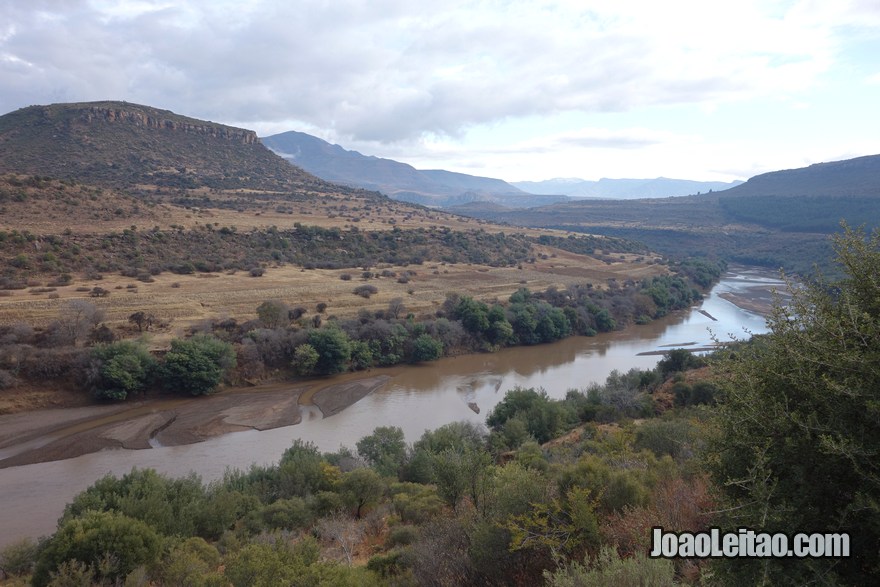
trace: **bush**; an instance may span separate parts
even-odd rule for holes
[[[414,363],[426,361],[432,361],[441,357],[443,352],[443,346],[441,342],[428,334],[423,334],[414,339],[411,357],[411,361]]]
[[[27,574],[32,571],[37,555],[38,547],[30,538],[24,538],[9,544],[0,551],[0,569],[8,575],[17,575],[19,576]]]
[[[125,400],[129,394],[144,390],[155,367],[155,361],[143,344],[131,341],[121,341],[113,343],[97,345],[91,352],[92,379],[91,384],[92,391],[97,399]]]
[[[220,383],[225,372],[236,364],[236,358],[232,345],[209,335],[199,334],[188,340],[179,339],[172,341],[172,346],[159,370],[161,380],[164,387],[195,396],[210,393]]]
[[[73,560],[95,568],[99,580],[117,581],[123,579],[137,567],[155,564],[161,551],[161,539],[154,529],[143,522],[114,512],[87,511],[83,516],[66,520],[40,551],[33,577],[33,585],[44,586],[49,584],[52,572],[57,570],[63,562]]]
[[[372,285],[362,285],[357,287],[353,291],[353,293],[360,296],[368,299],[374,294],[378,293],[378,288]]]
[[[337,328],[325,328],[313,330],[309,333],[309,343],[320,356],[315,366],[315,372],[325,375],[338,373],[345,370],[351,357],[351,346],[347,335]]]

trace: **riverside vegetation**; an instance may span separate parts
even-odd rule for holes
[[[532,389],[512,389],[486,419],[488,428],[457,422],[426,433],[410,447],[398,428],[380,427],[352,447],[323,455],[311,444],[296,441],[275,465],[228,472],[221,481],[204,485],[198,478],[169,479],[146,469],[100,480],[69,503],[54,535],[36,543],[24,540],[2,550],[0,563],[7,574],[28,577],[37,585],[100,584],[275,585],[423,585],[547,585],[802,584],[871,584],[878,574],[880,544],[877,473],[880,328],[880,235],[848,230],[835,241],[844,281],[793,288],[791,304],[774,309],[769,332],[704,358],[673,350],[653,370],[611,374],[605,384],[570,392],[560,401]],[[710,526],[785,531],[849,532],[854,545],[849,559],[664,560],[646,558],[652,527],[695,532]]]
[[[212,391],[225,377],[228,382],[261,379],[278,372],[301,376],[324,375],[379,366],[430,361],[445,355],[494,350],[507,346],[547,343],[575,334],[590,336],[622,327],[633,322],[643,323],[688,306],[702,295],[696,285],[708,285],[720,275],[720,266],[691,262],[673,267],[678,273],[639,281],[611,282],[604,290],[588,284],[563,290],[551,288],[539,293],[522,287],[504,304],[496,302],[489,304],[466,295],[450,294],[434,316],[414,317],[402,298],[393,298],[386,309],[372,312],[362,309],[356,318],[341,319],[323,314],[327,309],[319,304],[311,317],[306,317],[307,308],[279,300],[267,300],[256,307],[256,320],[217,319],[200,324],[188,339],[172,339],[169,350],[154,358],[143,339],[116,340],[117,335],[103,323],[104,312],[92,302],[76,299],[63,306],[56,319],[40,330],[23,323],[0,327],[0,385],[6,389],[32,381],[76,388],[77,381],[101,400],[122,400],[153,387],[197,396]],[[139,332],[148,333],[158,319],[146,311],[131,313],[128,320]],[[364,284],[353,288],[353,292],[368,298],[376,287]]]

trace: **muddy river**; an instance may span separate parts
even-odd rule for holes
[[[342,379],[387,374],[387,382],[369,395],[340,412],[325,418],[316,406],[301,406],[301,423],[263,431],[250,430],[231,433],[198,443],[171,447],[156,446],[141,450],[106,450],[64,460],[0,469],[0,547],[22,536],[35,537],[52,532],[65,504],[76,494],[107,473],[122,475],[134,467],[150,467],[175,477],[195,471],[204,481],[219,478],[227,467],[246,468],[253,463],[274,463],[292,440],[299,438],[315,442],[321,450],[332,451],[343,445],[353,447],[356,441],[381,425],[400,426],[411,443],[425,431],[456,420],[481,422],[508,390],[516,386],[542,388],[552,397],[563,397],[567,390],[603,381],[611,371],[654,367],[661,355],[657,352],[678,347],[704,348],[717,340],[743,339],[766,330],[765,319],[758,314],[741,308],[727,300],[764,299],[766,289],[782,284],[765,271],[738,269],[726,274],[699,306],[652,323],[594,337],[574,337],[548,345],[512,348],[495,353],[448,358],[424,365],[372,370],[369,374],[345,375]]]

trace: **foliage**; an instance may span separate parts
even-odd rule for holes
[[[0,550],[0,570],[10,576],[15,575],[21,576],[29,573],[33,567],[38,553],[38,545],[29,538],[22,538],[7,545]]]
[[[635,585],[646,587],[671,587],[677,584],[674,579],[675,572],[672,562],[667,559],[652,559],[641,553],[629,558],[621,558],[613,547],[603,546],[595,558],[586,560],[584,564],[575,562],[552,573],[546,570],[545,577],[548,587],[627,587]]]
[[[514,418],[521,418],[525,423],[529,434],[540,443],[546,442],[558,434],[571,419],[572,414],[560,402],[553,402],[544,390],[538,391],[518,387],[506,393],[504,398],[490,413],[487,417],[486,422],[493,431],[500,431],[506,422]]]
[[[385,486],[380,476],[370,468],[358,468],[344,475],[340,485],[340,489],[344,499],[355,509],[355,517],[360,518],[363,512],[363,508],[376,502],[384,492]]]
[[[309,332],[308,342],[318,354],[319,358],[314,368],[316,373],[326,375],[338,373],[345,370],[351,357],[351,348],[350,341],[346,333],[337,328],[330,327],[328,328],[314,329]]]
[[[288,324],[288,317],[289,309],[286,303],[276,300],[268,300],[261,303],[256,309],[257,315],[260,321],[265,328],[275,329]]]
[[[311,375],[315,370],[320,358],[317,350],[310,344],[305,343],[298,346],[294,352],[293,360],[292,364],[295,371],[299,374],[305,376]]]
[[[151,469],[135,469],[119,478],[107,475],[82,492],[76,495],[71,503],[66,506],[62,521],[68,521],[84,516],[90,511],[113,511],[148,524],[164,535],[192,535],[196,533],[199,508],[206,496],[200,480],[195,477],[170,479]]]
[[[91,352],[91,387],[96,398],[101,399],[124,400],[128,395],[144,390],[157,363],[142,343],[130,341],[119,341],[94,347]]]
[[[33,577],[34,585],[40,586],[49,584],[51,574],[65,561],[75,560],[99,569],[100,579],[116,580],[124,577],[138,566],[154,564],[158,559],[161,547],[160,537],[155,530],[143,522],[115,512],[86,511],[81,517],[69,518],[61,524],[58,530],[41,549]]]
[[[413,341],[411,357],[411,362],[416,363],[436,360],[442,356],[443,352],[443,346],[441,342],[430,335],[426,333],[420,335]]]
[[[769,319],[770,333],[730,352],[718,366],[725,375],[724,400],[720,405],[717,437],[709,462],[716,481],[731,501],[727,527],[756,527],[769,532],[821,531],[850,533],[852,557],[844,559],[807,559],[794,565],[789,561],[740,561],[726,569],[742,581],[765,584],[819,581],[858,584],[870,582],[880,566],[880,466],[880,433],[877,424],[880,413],[880,284],[880,230],[867,239],[861,231],[848,230],[834,239],[840,265],[847,277],[834,285],[815,281],[799,288],[791,287],[792,301],[786,306],[777,305]]]
[[[407,457],[407,450],[403,430],[398,427],[376,427],[372,434],[364,437],[356,443],[358,454],[363,459],[374,469],[383,476],[397,476]]]
[[[177,339],[172,341],[170,351],[165,355],[164,360],[158,371],[164,387],[183,393],[195,396],[211,393],[221,381],[226,370],[236,365],[236,357],[231,344],[222,341],[212,336],[199,334],[187,340]]]

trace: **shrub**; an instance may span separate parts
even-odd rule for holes
[[[309,333],[309,343],[318,354],[319,358],[315,365],[315,371],[320,374],[328,375],[338,373],[345,370],[351,357],[351,346],[347,334],[337,328],[324,328],[313,330]]]
[[[144,389],[155,366],[155,361],[144,345],[131,341],[120,341],[115,343],[98,345],[92,351],[91,356],[92,366],[91,387],[96,398],[101,399],[124,400],[130,394]]]
[[[188,340],[179,339],[172,341],[171,350],[165,355],[165,359],[159,370],[160,376],[163,386],[190,395],[201,395],[209,393],[218,385],[227,369],[235,366],[236,358],[232,345],[209,335],[199,334]]]
[[[353,291],[353,293],[360,296],[368,299],[374,294],[378,293],[378,288],[372,285],[362,285],[357,287]]]
[[[83,516],[66,520],[40,551],[32,581],[34,585],[43,586],[49,584],[52,572],[57,570],[63,562],[73,560],[95,568],[99,580],[108,580],[112,582],[123,579],[138,566],[155,564],[161,551],[161,540],[156,531],[145,523],[115,512],[86,511]],[[108,553],[113,556],[108,559]]]
[[[24,538],[9,544],[0,551],[0,571],[4,572],[8,575],[16,575],[20,576],[29,573],[32,569],[37,556],[38,548],[36,544],[29,538]]]

